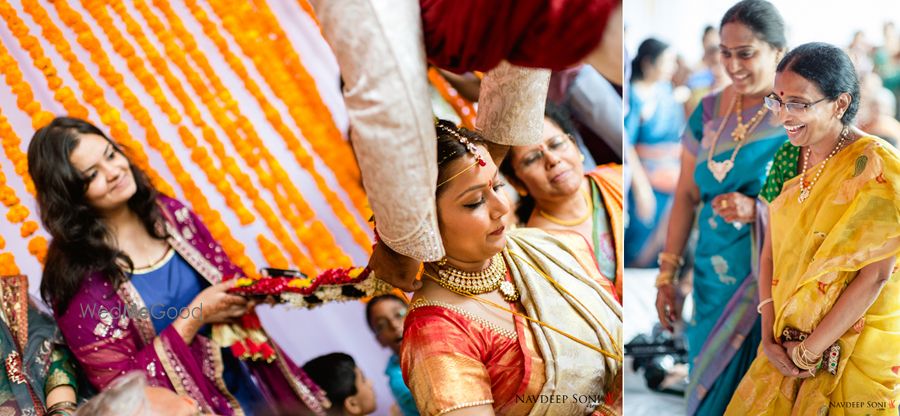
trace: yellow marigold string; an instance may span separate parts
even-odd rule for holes
[[[7,179],[1,168],[0,170],[0,199],[5,207],[10,208],[7,214],[7,218],[12,224],[17,224],[21,223],[19,236],[24,239],[33,235],[40,229],[39,224],[32,220],[28,220],[29,210],[21,203],[21,199],[17,196],[15,190],[7,185]],[[20,141],[2,110],[0,108],[0,133],[5,139],[11,137],[18,141]],[[29,250],[42,265],[46,256],[46,245],[42,253],[38,243],[31,244],[35,239],[44,237],[36,236],[29,243]],[[16,157],[16,155],[10,153],[10,149],[3,147],[8,158]],[[12,264],[15,265],[13,253],[8,253],[7,257]],[[0,249],[5,248],[5,241],[0,235]],[[23,179],[30,181],[27,170]],[[0,273],[1,274],[19,274],[17,273]],[[19,270],[16,265],[15,270]],[[31,249],[33,244],[34,250]]]
[[[328,143],[330,148],[326,149],[328,155],[345,158],[334,161],[349,160],[353,157],[352,149],[343,138],[334,122],[329,109],[326,104],[322,101],[314,78],[309,74],[280,24],[265,1],[253,0],[256,12],[251,15],[250,24],[267,36],[257,36],[257,43],[268,47],[260,50],[282,57],[278,62],[285,66],[288,75],[297,86],[304,87],[305,92],[315,93],[296,97],[304,100],[319,122],[308,126],[300,126],[301,128],[308,127],[315,132],[314,137],[335,139],[336,143]],[[357,180],[361,177],[357,164],[339,163],[334,165],[328,162],[329,166],[344,167],[348,175]],[[234,16],[236,10],[232,8],[232,16]],[[216,0],[220,5],[223,0]],[[318,149],[319,154],[325,157]],[[306,137],[311,136],[304,133]]]
[[[252,150],[259,151],[259,159],[269,165],[272,174],[278,184],[284,188],[287,195],[300,195],[293,183],[263,143],[252,124],[238,109],[237,104],[194,41],[192,34],[185,29],[178,14],[173,11],[166,0],[154,0],[154,4],[161,10],[181,46],[194,63],[201,69],[211,85],[211,93],[207,94],[210,100],[222,101],[224,107],[236,120],[234,124],[238,128],[231,128],[220,122],[228,133],[244,132],[246,141],[231,141],[237,149],[246,148],[248,152],[239,152],[247,159],[257,159]],[[371,245],[368,235],[317,171],[306,167],[334,214],[351,233],[357,243],[362,247],[367,248]],[[279,134],[287,140],[297,141],[292,132],[285,126],[278,113],[252,79],[247,76],[245,68],[225,46],[220,48],[227,61],[236,62],[234,70],[257,100],[267,118]],[[155,33],[167,33],[165,27],[147,8],[144,1],[140,0],[135,3],[136,8],[142,13]],[[302,198],[288,197],[288,202],[295,204],[298,211],[305,217],[304,221],[311,221],[314,213]],[[335,253],[327,253],[326,258],[335,259],[335,254],[342,258],[336,264],[345,264],[346,255],[335,246]],[[208,34],[218,46],[225,41],[214,31]],[[316,249],[329,249],[333,245],[318,243],[309,249],[315,254]],[[162,40],[169,48],[178,49],[165,35]],[[209,31],[210,25],[200,21],[205,30]],[[180,66],[190,69],[189,65],[179,63]],[[247,160],[251,167],[255,160]],[[187,79],[200,78],[188,75]],[[218,111],[212,111],[214,115],[222,113]],[[242,142],[251,146],[241,146]]]
[[[455,111],[462,121],[462,125],[471,130],[475,130],[476,113],[475,106],[459,94],[439,71],[439,70],[431,66],[428,71],[428,78],[430,83],[439,93],[442,97]]]
[[[29,241],[27,246],[29,253],[33,255],[39,262],[42,266],[45,262],[48,248],[48,243],[46,239],[42,236],[36,235]]]
[[[217,0],[209,2],[215,12],[219,16],[223,26],[232,36],[245,54],[254,62],[257,70],[267,83],[274,94],[284,102],[290,114],[312,148],[332,170],[338,182],[349,196],[351,201],[366,219],[369,212],[361,185],[359,171],[356,164],[346,162],[355,159],[349,145],[337,129],[326,105],[322,101],[314,80],[301,65],[286,67],[284,62],[292,59],[287,55],[280,55],[281,51],[276,49],[280,44],[299,63],[295,53],[290,47],[286,39],[269,39],[259,33],[273,33],[271,29],[263,28],[258,15],[250,5],[245,3],[231,4]],[[308,170],[306,166],[309,162],[297,161]],[[295,81],[300,78],[305,81],[300,83]],[[255,10],[267,10],[264,6]],[[288,143],[289,148],[293,145]]]
[[[11,253],[0,253],[0,276],[8,276],[17,275],[21,274],[14,257]]]
[[[249,224],[254,218],[245,208],[242,200],[236,193],[229,182],[223,179],[225,175],[214,163],[206,157],[205,149],[197,146],[197,140],[190,131],[181,124],[180,112],[170,104],[159,85],[147,69],[147,65],[139,55],[134,53],[134,48],[119,31],[113,23],[102,2],[87,0],[80,2],[107,35],[109,39],[118,39],[112,43],[114,50],[124,58],[128,67],[153,98],[162,111],[168,115],[170,122],[177,126],[177,132],[182,141],[191,152],[191,157],[212,185],[224,198],[227,206],[238,213],[239,222],[243,225]],[[194,107],[177,78],[166,69],[164,59],[144,36],[136,36],[136,31],[140,31],[140,26],[126,14],[127,18],[123,19],[127,30],[133,35],[146,54],[149,62],[162,76],[175,96],[181,100],[185,110],[194,123],[202,125],[198,110]],[[121,7],[125,6],[121,3],[117,3]]]
[[[146,171],[155,185],[163,192],[174,192],[171,188],[150,165],[140,143],[132,140],[125,124],[118,117],[118,113],[103,99],[103,89],[94,82],[83,65],[77,59],[59,29],[54,25],[44,9],[34,0],[24,0],[23,5],[25,10],[41,28],[43,37],[53,44],[58,53],[67,61],[70,71],[82,91],[84,99],[95,108],[104,124],[111,126],[110,134],[125,147],[134,163]],[[54,94],[54,99],[61,103],[71,116],[86,118],[88,114],[86,109],[77,100],[75,95],[56,74],[49,59],[45,56],[37,40],[30,35],[27,28],[14,9],[4,2],[0,7],[0,12],[9,27],[17,29],[13,33],[22,48],[28,51],[36,67],[40,69],[46,80],[49,88]],[[28,113],[38,112],[31,116],[34,129],[42,127],[51,121],[52,117],[46,117],[43,112],[39,112],[40,104],[34,100],[28,83],[19,83],[20,89],[13,88],[13,92],[17,95],[17,101],[21,109],[24,102],[36,103],[22,109]],[[64,19],[66,15],[60,14]]]
[[[301,8],[313,21],[317,27],[320,27],[320,24],[318,20],[314,10],[308,0],[298,0],[298,3]]]
[[[288,269],[289,265],[288,260],[281,254],[281,250],[272,242],[263,235],[261,234],[257,236],[257,242],[260,249],[269,266],[275,268]],[[311,270],[313,273],[316,269],[301,269],[301,271],[308,274]]]
[[[222,223],[220,214],[210,207],[200,190],[175,157],[173,149],[159,135],[149,114],[131,90],[122,81],[123,77],[115,70],[92,31],[77,12],[70,7],[66,1],[55,1],[53,4],[61,20],[75,32],[79,34],[76,40],[91,54],[91,59],[100,69],[99,73],[115,90],[123,102],[125,108],[145,130],[147,143],[159,151],[192,207],[208,226],[213,237],[222,244],[223,249],[232,261],[248,274],[254,275],[256,267],[244,252],[244,246],[234,239],[227,227]],[[118,111],[113,109],[102,114],[101,119],[104,123],[111,122],[111,133],[115,138],[117,133],[127,135],[127,125],[119,119]],[[32,0],[26,0],[26,11],[32,10],[28,13],[42,13],[46,18],[46,12]],[[56,27],[51,20],[35,17],[35,21],[42,21],[42,27]],[[86,71],[81,76],[85,81],[97,85]],[[132,140],[133,145],[140,146],[139,142]],[[64,38],[57,43],[65,43]],[[103,98],[101,88],[99,98]],[[74,58],[70,51],[70,57]],[[70,68],[74,65],[70,62]],[[160,189],[165,193],[166,189]]]
[[[20,236],[23,238],[27,238],[34,234],[39,228],[37,222],[33,221],[25,221],[22,225],[20,229]]]
[[[10,86],[16,97],[17,106],[32,119],[32,124],[35,128],[47,124],[53,119],[54,115],[43,109],[39,101],[35,101],[30,85],[23,81],[23,76],[18,63],[9,53],[4,45],[0,42],[0,72],[3,76],[5,83]],[[0,125],[0,143],[7,158],[13,165],[15,173],[22,178],[26,191],[33,196],[35,192],[34,185],[28,173],[27,156],[21,149],[21,138],[12,128],[4,116]],[[0,198],[8,208],[15,203],[5,199],[4,194],[13,198],[14,194],[0,192]],[[8,12],[0,12],[7,16]],[[4,6],[0,5],[0,11]]]
[[[219,101],[230,101],[233,105],[232,113],[242,125],[252,125],[236,108],[236,104],[221,83],[213,71],[206,65],[209,70],[204,72],[212,85],[204,85],[201,77],[186,60],[186,56],[197,52],[196,44],[192,42],[181,46],[177,45],[170,33],[149,9],[144,1],[136,1],[135,5],[147,22],[152,31],[158,35],[165,48],[167,54],[182,72],[195,92],[201,96],[209,111],[222,127],[241,156],[260,178],[265,178],[268,174],[260,160],[270,165],[273,158],[256,132],[252,127],[248,129],[238,127],[228,116]],[[351,260],[337,245],[329,232],[314,239],[303,239],[302,231],[306,222],[312,220],[312,211],[294,187],[287,175],[282,176],[275,172],[276,181],[261,181],[276,199],[276,205],[284,218],[288,220],[316,261],[317,266],[325,268],[347,263]],[[244,188],[248,196],[255,204],[262,201],[248,176],[244,173],[233,162],[228,165],[234,172],[237,183]],[[205,127],[203,137],[210,141],[215,152],[220,159],[227,160],[232,159],[225,154],[225,150],[211,129]],[[133,21],[123,6],[117,7],[112,7],[126,23],[126,27],[137,27],[129,33],[136,38],[144,39],[145,35]],[[140,41],[147,56],[159,55],[148,42]],[[290,199],[279,191],[279,185],[288,191],[295,190]],[[270,222],[278,221],[277,217],[271,216],[264,219]],[[294,255],[295,262],[302,265],[304,260]],[[248,143],[253,147],[242,149],[244,143]],[[238,131],[245,131],[245,137],[238,136]],[[307,218],[293,214],[296,212],[304,214]],[[157,72],[166,72],[166,68],[160,68]],[[207,63],[201,53],[202,63]],[[289,250],[293,253],[299,253],[299,250]],[[290,244],[289,240],[282,242],[286,245]]]
[[[309,173],[341,222],[347,227],[356,242],[366,250],[370,250],[369,235],[357,225],[357,219],[345,208],[343,203],[331,189],[330,185],[318,174],[313,161],[292,131],[282,120],[277,109],[269,102],[265,94],[248,73],[242,61],[231,51],[227,42],[219,32],[217,26],[193,0],[187,0],[186,4],[207,35],[214,43],[230,67],[243,82],[245,87],[254,97],[261,107],[267,119],[282,137],[300,166]],[[291,181],[276,160],[272,160],[272,171],[274,176],[284,184],[288,184],[288,194],[298,194]],[[170,22],[178,22],[178,19],[165,0],[154,0],[154,4],[168,17]],[[207,74],[214,73],[208,66],[202,56],[192,55],[193,60],[201,66]],[[244,119],[237,122],[244,131],[252,132],[250,122]],[[190,35],[181,37],[186,45],[190,45]],[[345,189],[351,199],[355,198],[352,189]],[[235,101],[228,96],[227,105],[233,105]],[[345,260],[339,260],[338,264],[347,264]],[[283,89],[289,89],[289,85],[285,85]],[[266,176],[260,176],[261,180],[265,180]],[[310,234],[307,230],[301,233]],[[365,196],[361,194],[364,201]]]

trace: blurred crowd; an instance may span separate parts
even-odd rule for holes
[[[646,38],[632,54],[633,58],[628,69],[630,88],[625,111],[626,189],[628,193],[628,213],[625,257],[626,267],[654,267],[665,242],[665,228],[680,168],[681,135],[689,117],[704,96],[721,90],[732,83],[722,63],[719,28],[707,24],[701,32],[702,59],[694,63],[687,62],[677,45],[669,45],[664,39]],[[856,67],[861,89],[861,102],[855,124],[863,131],[882,138],[895,145],[900,138],[900,105],[900,35],[894,22],[884,22],[880,41],[868,40],[863,31],[856,31],[845,49]]]

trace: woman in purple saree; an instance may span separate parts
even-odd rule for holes
[[[276,346],[275,361],[240,361],[209,338],[210,324],[233,322],[254,307],[244,298],[226,293],[223,278],[243,275],[240,269],[232,264],[199,218],[179,201],[157,193],[141,170],[131,164],[117,145],[93,125],[78,119],[58,118],[36,132],[28,149],[29,169],[34,180],[42,221],[52,237],[41,286],[42,297],[52,306],[64,338],[92,384],[101,390],[123,374],[137,370],[143,372],[151,385],[165,387],[195,400],[203,412],[225,415],[236,415],[309,409],[321,415],[328,403],[320,389]]]

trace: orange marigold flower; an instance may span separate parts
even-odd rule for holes
[[[0,275],[16,275],[21,274],[17,265],[16,265],[14,256],[10,253],[0,253]]]
[[[20,234],[22,238],[26,238],[32,235],[36,231],[39,229],[38,224],[34,221],[26,221],[22,226],[20,230]]]
[[[47,252],[48,244],[47,240],[42,236],[37,236],[33,237],[28,244],[28,249],[30,253],[36,257],[41,264],[44,264]]]
[[[8,211],[6,216],[9,221],[16,224],[20,223],[26,219],[30,212],[26,206],[19,204],[14,206]]]
[[[19,203],[19,198],[15,195],[15,191],[7,185],[2,185],[0,188],[0,201],[7,207],[11,207]]]

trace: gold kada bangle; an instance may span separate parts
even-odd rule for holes
[[[664,272],[662,270],[657,276],[655,284],[655,288],[660,288],[663,286],[673,284],[675,275],[674,272],[668,271]]]
[[[661,252],[658,256],[658,265],[661,266],[665,263],[671,264],[677,268],[684,266],[684,261],[683,257],[675,254],[665,252]]]

